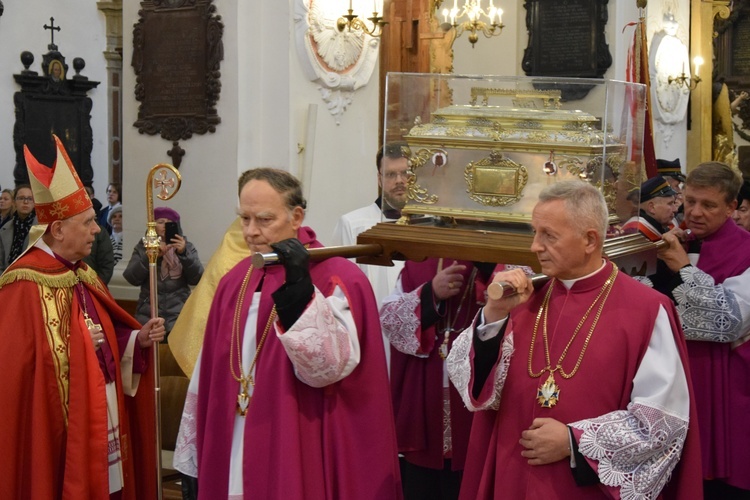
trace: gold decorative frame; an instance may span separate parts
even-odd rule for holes
[[[467,192],[471,199],[483,205],[494,207],[510,205],[520,200],[524,188],[528,180],[528,173],[525,167],[506,157],[498,150],[493,150],[489,156],[478,161],[469,163],[465,168],[464,175],[467,185]]]

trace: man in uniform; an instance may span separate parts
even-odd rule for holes
[[[659,241],[664,233],[673,227],[673,220],[676,210],[676,193],[670,186],[666,180],[659,175],[646,181],[641,185],[639,215],[634,217],[627,221],[623,228],[624,233],[630,233],[632,228],[636,228],[643,235],[651,241]]]

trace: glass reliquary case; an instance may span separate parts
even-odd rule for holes
[[[581,179],[600,189],[608,203],[611,224],[608,237],[628,240],[622,244],[608,242],[608,254],[619,253],[618,247],[641,247],[644,238],[623,236],[618,227],[636,213],[642,179],[642,146],[646,89],[643,85],[611,80],[389,73],[386,78],[383,144],[400,144],[409,164],[406,179],[407,200],[399,220],[383,233],[381,228],[363,234],[359,242],[380,242],[392,236],[392,226],[408,226],[411,231],[398,233],[395,239],[415,237],[415,245],[433,237],[419,234],[418,228],[442,228],[459,230],[458,249],[442,248],[441,252],[478,260],[487,255],[466,255],[466,249],[480,247],[484,237],[500,235],[500,242],[516,241],[515,262],[536,266],[536,258],[527,250],[531,242],[530,219],[539,192],[549,184],[568,179]],[[498,262],[514,262],[502,251],[493,259]],[[411,259],[405,249],[397,245],[396,253]],[[440,232],[433,241],[444,241],[448,233]]]

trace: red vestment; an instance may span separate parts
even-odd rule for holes
[[[114,355],[119,416],[124,483],[122,499],[155,499],[156,483],[154,412],[153,369],[152,364],[141,377],[141,388],[133,398],[124,396],[119,365],[121,343],[115,328],[141,329],[139,324],[116,303],[95,273],[83,264],[75,273],[44,250],[32,248],[9,267],[0,279],[0,365],[5,373],[0,382],[0,486],[3,498],[24,499],[109,499],[107,413],[104,376],[88,331],[81,320],[81,306],[73,290],[77,280],[85,286],[100,320],[106,340]]]
[[[418,344],[417,352],[404,353],[391,345],[391,385],[399,450],[407,461],[421,467],[440,469],[444,468],[444,458],[451,458],[451,469],[455,471],[463,470],[473,414],[467,410],[453,385],[449,385],[450,426],[451,446],[449,457],[444,457],[444,395],[443,372],[444,361],[439,353],[446,329],[450,329],[448,349],[459,334],[469,325],[479,308],[477,291],[483,304],[487,278],[473,274],[474,265],[467,261],[456,261],[467,268],[462,272],[463,280],[460,293],[445,301],[446,312],[436,323],[424,328],[420,320],[422,316],[421,303],[413,310],[407,310],[401,303],[395,302],[383,305],[381,314],[383,327],[388,337],[413,336]],[[407,262],[400,276],[403,292],[407,294],[416,291],[421,301],[423,286],[437,274],[439,259],[432,258],[421,262]],[[413,314],[417,319],[413,325],[402,318],[407,314]],[[445,262],[445,267],[454,262]]]
[[[537,403],[537,391],[548,375],[546,371],[537,379],[528,374],[529,355],[535,319],[550,283],[511,312],[506,335],[513,334],[512,354],[497,410],[488,409],[477,412],[474,419],[461,492],[461,499],[591,499],[606,498],[618,489],[599,486],[576,486],[568,459],[545,465],[531,466],[521,454],[524,449],[519,440],[523,431],[529,428],[535,418],[546,417],[568,424],[596,418],[615,411],[628,411],[636,375],[649,345],[660,304],[666,310],[689,388],[686,348],[673,305],[665,297],[619,272],[577,372],[572,378],[565,379],[556,371],[555,378],[560,390],[557,405],[545,409]],[[608,263],[604,269],[590,277],[577,281],[569,291],[558,282],[549,300],[549,354],[552,364],[556,364],[578,323],[602,287],[612,268]],[[669,483],[662,493],[669,498],[703,498],[700,471],[700,451],[694,400],[691,396],[689,428],[680,460]],[[571,372],[582,350],[595,312],[592,312],[573,342],[562,364],[567,373]],[[545,350],[540,326],[537,333],[531,369],[536,373],[545,366]],[[499,359],[475,401],[482,402],[496,396],[495,376],[499,366]],[[473,387],[475,349],[467,345],[466,352],[472,366],[468,388]],[[654,448],[658,450],[658,436],[652,436]],[[457,384],[457,378],[452,370],[451,379]],[[597,463],[590,463],[596,471]]]

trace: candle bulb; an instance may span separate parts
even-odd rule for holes
[[[694,58],[695,74],[697,78],[699,74],[699,69],[701,65],[702,65],[704,61],[703,61],[702,57],[698,56]]]
[[[447,8],[444,8],[442,12],[444,20],[444,23],[447,23],[448,21],[448,12],[449,12]]]

